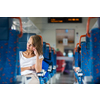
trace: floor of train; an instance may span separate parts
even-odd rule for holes
[[[56,80],[55,84],[73,84],[74,82],[74,74],[73,69],[72,71],[71,69],[69,74],[65,74],[61,73],[62,74],[57,73],[59,78],[57,79]],[[56,76],[57,78],[57,75]]]

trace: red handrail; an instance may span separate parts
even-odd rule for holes
[[[54,49],[54,54],[56,54],[55,50],[52,46],[53,51]]]
[[[43,39],[41,35],[37,35],[41,38],[42,46],[43,44]]]
[[[75,47],[73,52],[75,55],[75,49],[76,49]]]
[[[79,45],[80,49],[81,47],[81,39],[82,37],[86,37],[86,35],[82,35],[80,36]]]
[[[90,37],[89,30],[90,19],[94,18],[98,18],[96,17],[89,17],[87,23],[87,29],[86,33],[87,31],[87,36]]]
[[[75,50],[76,50],[77,53],[77,45],[79,45],[79,43],[77,43],[76,46]]]
[[[46,45],[49,45],[49,50],[51,53],[51,47],[49,43],[46,43]]]
[[[19,33],[18,37],[21,38],[23,34],[22,23],[21,18],[19,17],[10,17],[12,18],[19,19],[20,25],[20,35]]]

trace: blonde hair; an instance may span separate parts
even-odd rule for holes
[[[39,37],[41,36],[35,35],[34,35],[29,38],[32,38],[32,43],[33,45],[36,49],[39,55],[42,55],[43,54],[43,50],[42,47],[43,47],[41,38]]]

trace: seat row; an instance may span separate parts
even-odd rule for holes
[[[1,17],[0,20],[0,35],[3,37],[0,37],[0,84],[13,84],[17,83],[20,84],[24,84],[29,82],[30,78],[28,79],[27,80],[25,76],[21,76],[21,71],[19,59],[19,52],[21,51],[25,51],[26,49],[27,40],[28,40],[31,35],[35,35],[37,34],[27,33],[23,33],[22,30],[22,25],[21,18],[17,17],[14,17],[18,19],[19,19],[20,23],[20,32],[15,30],[11,30],[11,27],[13,23],[12,18],[8,17]],[[40,36],[42,41],[41,41],[43,45],[43,53],[44,59],[42,63],[42,71],[38,73],[37,74],[39,78],[40,82],[40,84],[48,83],[51,79],[56,73],[57,64],[56,63],[56,52],[54,48],[49,45],[51,44],[44,42],[43,41],[42,36]]]
[[[42,84],[47,83],[49,80],[50,82],[50,80],[54,75],[56,72],[56,67],[57,69],[56,62],[56,53],[54,48],[49,45],[51,44],[44,42],[43,41],[42,36],[38,35],[40,36],[42,41],[41,40],[43,47],[43,53],[44,59],[42,63],[42,70],[39,74],[38,72],[37,74],[40,80],[41,85]],[[30,36],[35,35],[37,34],[31,33],[23,33],[23,37],[21,38],[20,39],[19,44],[20,42],[20,46],[18,47],[20,47],[20,51],[26,51],[26,45]]]
[[[100,21],[98,17],[98,19],[99,27],[97,28],[92,29],[90,33],[89,32],[89,27],[90,21],[92,18],[93,17],[89,17],[87,23],[87,31],[86,35],[81,35],[80,38],[79,43],[77,43],[75,48],[74,51],[75,65],[73,69],[76,69],[74,68],[78,67],[80,68],[76,71],[74,71],[75,76],[79,84],[100,84],[100,28],[99,24],[100,26]],[[81,41],[82,36],[83,37],[85,37],[85,41]]]

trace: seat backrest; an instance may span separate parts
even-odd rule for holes
[[[51,49],[51,60],[53,63],[53,67],[54,65],[54,51],[55,50]]]
[[[51,47],[49,43],[44,42],[44,47],[43,47],[45,50],[44,58],[51,60]]]
[[[100,83],[100,55],[99,57],[100,53],[100,17],[98,21],[99,26],[98,24],[99,28],[96,28],[92,29],[90,33],[89,34],[89,29],[90,19],[93,18],[97,18],[95,17],[90,17],[88,18],[87,27],[87,34],[86,34],[90,41],[89,42],[89,48],[86,49],[89,49],[90,53],[89,67],[90,71],[90,76],[92,76],[92,83]]]
[[[23,35],[19,40],[20,46],[19,44],[20,50],[21,51],[26,51],[27,47],[27,43],[31,35],[32,36],[37,34],[33,33],[23,33]]]
[[[82,54],[78,53],[78,65],[81,69],[81,55]]]
[[[26,51],[27,47],[27,33],[23,33],[23,38],[22,36],[19,40],[20,45],[19,43],[20,49],[20,51]]]
[[[8,17],[0,17],[0,40],[7,40],[9,36],[8,37],[9,33],[8,35],[9,32],[10,27],[11,28],[12,23],[12,19]]]
[[[27,36],[27,42],[31,36],[36,35],[36,33],[28,33]]]
[[[81,54],[77,51],[75,51],[75,67],[80,67],[81,69]]]
[[[46,48],[46,42],[43,42],[43,55],[45,58]]]
[[[81,53],[82,52],[78,51],[78,65],[81,69]],[[86,42],[81,41],[81,43],[79,43],[79,47],[81,51],[81,44]],[[86,35],[81,35],[84,36]]]
[[[78,64],[79,60],[78,59],[78,51],[75,51],[75,67],[79,67]]]
[[[81,44],[81,68],[84,75],[85,76],[90,76],[90,70],[89,65],[90,67],[89,63],[90,57],[90,51],[87,49],[86,42],[82,43]]]
[[[45,56],[46,59],[50,59],[51,57],[51,52],[49,52],[49,46],[46,46],[46,50],[44,58]]]
[[[48,70],[49,66],[49,65],[44,59],[42,62],[42,70],[43,68],[46,72]]]
[[[57,56],[58,55],[54,54],[54,64],[56,67],[57,63]]]
[[[0,46],[1,50],[0,48],[0,54],[3,56],[0,56],[0,81],[1,85],[3,82],[4,84],[7,83],[7,84],[12,83],[16,81],[17,69],[18,66],[19,68],[19,48],[18,44],[19,46],[18,39],[19,32],[15,30],[10,30],[10,32],[8,34],[8,38],[9,39],[0,41]]]
[[[92,82],[93,83],[100,83],[100,55],[99,57],[100,53],[100,29],[98,28],[94,28],[96,29],[92,29],[90,35],[91,33],[90,38],[88,37],[86,37],[86,43],[82,43],[82,49],[81,47],[82,51],[81,49],[82,57],[80,58],[82,58],[81,62],[83,62],[81,64],[82,70],[84,74],[84,76],[92,76],[93,77]]]
[[[96,29],[92,29],[90,35],[91,33],[90,40],[90,52],[91,50],[90,54],[91,60],[90,62],[91,74],[93,77],[93,81],[92,79],[93,83],[100,83],[100,29],[98,28],[94,28]]]

